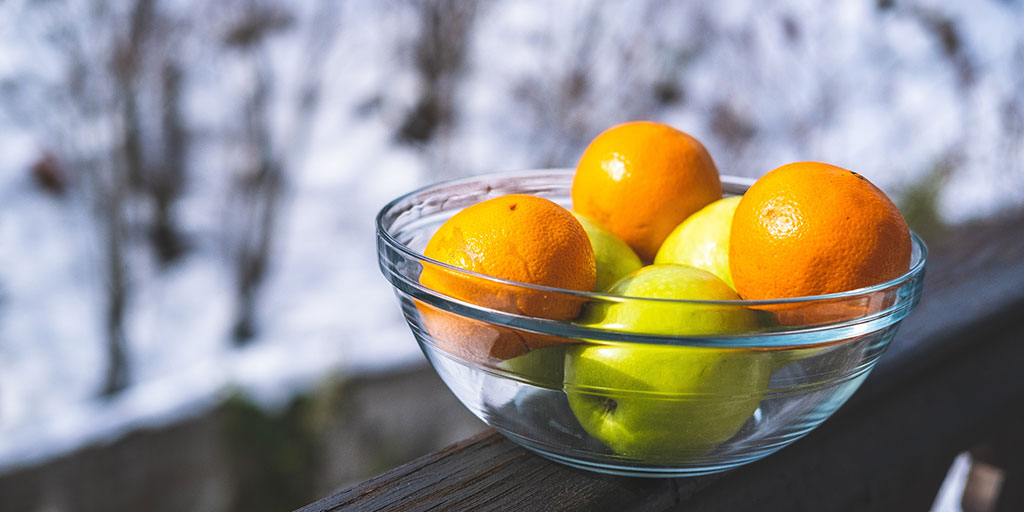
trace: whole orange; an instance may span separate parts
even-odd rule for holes
[[[427,257],[462,269],[505,280],[566,290],[593,291],[596,277],[594,253],[584,228],[568,210],[549,200],[535,196],[512,194],[491,199],[468,207],[453,216],[434,233],[423,253]],[[569,320],[578,315],[583,300],[569,294],[526,288],[516,284],[498,282],[436,265],[426,264],[420,277],[420,284],[456,299],[504,312],[557,320]],[[524,332],[471,320],[432,308],[420,307],[427,329],[443,348],[460,356],[477,361],[490,358],[500,360],[518,356],[532,349],[558,342],[556,338],[533,336]]]
[[[601,133],[589,144],[578,164],[571,191],[574,210],[606,227],[629,244],[645,262],[650,263],[664,240],[677,225],[694,212],[722,197],[722,188],[718,171],[710,155],[697,139],[668,125],[646,121],[636,121],[615,126]]]
[[[791,298],[842,292],[878,284],[896,278],[909,270],[911,255],[910,232],[903,216],[886,194],[859,174],[833,165],[815,162],[797,162],[779,167],[757,180],[742,197],[733,219],[729,252],[730,269],[736,289],[742,298],[750,300]]]

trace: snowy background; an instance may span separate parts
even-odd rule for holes
[[[838,1],[727,2],[347,1],[262,2],[11,0],[0,3],[0,429],[0,472],[143,426],[161,424],[212,407],[230,390],[242,389],[271,406],[328,378],[418,362],[422,358],[375,263],[373,217],[388,200],[431,181],[491,171],[573,165],[589,139],[613,123],[646,118],[667,122],[703,140],[723,173],[758,176],[789,161],[823,160],[856,170],[889,192],[921,229],[967,222],[1024,205],[1024,3],[1017,1]]]

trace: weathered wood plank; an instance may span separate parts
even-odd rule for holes
[[[303,511],[370,510],[667,510],[683,505],[689,510],[819,510],[912,509],[926,507],[954,454],[983,438],[1005,420],[1007,412],[1024,405],[1024,379],[1018,378],[1018,363],[1024,359],[1024,215],[964,231],[950,243],[932,248],[924,297],[864,386],[839,413],[811,435],[765,460],[723,475],[685,479],[651,480],[607,476],[575,470],[541,459],[490,431],[307,506]]]
[[[494,432],[490,431],[400,467],[388,473],[386,478],[372,479],[300,510],[305,512],[343,510],[350,507],[399,511],[436,510],[507,510],[510,498],[515,498],[515,510],[578,510],[583,507],[601,510],[621,510],[631,504],[642,503],[653,508],[664,508],[672,503],[672,482],[665,480],[643,479],[628,479],[587,473],[553,463],[526,451]],[[607,496],[599,503],[594,503],[593,496],[599,492]]]

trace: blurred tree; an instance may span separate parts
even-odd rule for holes
[[[22,29],[36,60],[52,66],[4,80],[3,113],[37,133],[54,151],[32,167],[33,178],[49,191],[70,190],[87,198],[93,209],[104,285],[104,317],[107,363],[100,392],[112,395],[129,384],[126,323],[135,278],[148,267],[136,265],[130,249],[144,242],[160,269],[182,259],[190,247],[175,215],[175,205],[188,187],[193,128],[185,112],[189,81],[204,70],[197,57],[210,64],[240,54],[253,78],[246,92],[222,90],[224,97],[241,97],[240,118],[226,121],[241,128],[246,159],[232,193],[237,198],[228,214],[235,226],[224,232],[231,250],[238,302],[232,338],[240,344],[254,337],[257,295],[265,276],[285,182],[284,169],[298,164],[305,151],[319,103],[323,62],[333,45],[340,9],[336,1],[318,1],[304,36],[306,62],[295,97],[280,98],[281,82],[295,79],[268,58],[267,35],[294,28],[296,21],[289,8],[255,7],[249,2],[226,5],[232,16],[202,16],[195,13],[224,8],[174,5],[156,0],[133,0],[119,5],[74,0],[26,4],[21,15]],[[288,129],[279,127],[275,102],[283,102],[291,113]],[[233,151],[232,139],[215,135],[211,146]],[[185,67],[189,47],[202,49]],[[211,39],[224,43],[220,52],[206,42]],[[235,20],[225,31],[224,19]]]
[[[280,197],[284,183],[281,157],[275,150],[268,110],[273,82],[273,74],[264,46],[265,39],[273,33],[287,29],[294,21],[289,14],[275,8],[261,8],[240,10],[238,21],[229,29],[224,41],[226,46],[238,49],[244,56],[251,79],[251,90],[244,100],[243,114],[245,165],[236,184],[236,193],[240,196],[237,204],[244,211],[232,213],[237,216],[237,242],[234,246],[236,292],[238,301],[232,335],[235,344],[245,344],[255,336],[255,308],[256,295],[265,278]]]
[[[185,187],[187,177],[186,160],[189,138],[181,113],[183,72],[179,63],[169,59],[162,64],[160,79],[162,102],[164,106],[161,112],[162,156],[160,162],[152,171],[148,184],[153,203],[153,219],[149,228],[150,242],[161,262],[166,263],[175,261],[185,253],[186,247],[182,234],[177,230],[173,212],[173,206]]]
[[[416,18],[419,22],[419,33],[413,44],[413,63],[419,77],[419,97],[406,116],[398,130],[398,138],[403,142],[423,144],[430,141],[438,130],[449,127],[455,119],[455,93],[458,82],[465,70],[470,37],[478,8],[477,0],[415,0],[410,3],[417,11]]]
[[[286,96],[279,92],[279,84],[288,78],[285,71],[275,68],[270,58],[270,35],[295,28],[296,20],[291,13],[280,8],[242,4],[234,6],[235,12],[228,16],[234,19],[223,39],[223,45],[239,54],[250,77],[247,91],[242,94],[242,124],[241,151],[243,155],[233,189],[234,198],[229,209],[229,250],[234,269],[236,304],[231,336],[235,345],[243,345],[254,339],[257,332],[257,298],[266,278],[287,180],[287,170],[298,166],[304,156],[318,112],[317,108],[321,95],[323,66],[339,30],[340,13],[337,3],[331,0],[322,0],[316,4],[302,44],[305,61],[298,71],[299,84],[296,96]],[[283,129],[274,117],[274,109],[283,105],[291,123]]]
[[[150,247],[160,265],[170,264],[182,256],[185,248],[172,209],[186,183],[185,161],[189,136],[180,115],[182,73],[172,58],[186,33],[181,27],[185,24],[162,11],[155,0],[139,0],[113,5],[70,0],[25,4],[20,27],[34,59],[49,66],[11,78],[6,86],[4,111],[34,131],[55,153],[45,156],[31,168],[36,181],[51,191],[71,190],[86,197],[93,208],[97,235],[101,242],[101,268],[104,279],[104,316],[107,362],[101,393],[109,396],[128,385],[129,374],[124,323],[132,290],[132,269],[127,255],[135,227],[144,227],[150,234]],[[160,113],[161,123],[149,123],[152,112]]]

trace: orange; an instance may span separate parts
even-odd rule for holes
[[[578,164],[572,187],[573,210],[606,227],[629,244],[646,263],[652,262],[661,244],[674,228],[691,214],[723,196],[718,171],[710,155],[696,138],[664,124],[646,121],[637,121],[614,126],[598,135],[587,148]]]
[[[510,281],[576,291],[593,291],[596,277],[594,253],[584,228],[568,210],[549,200],[534,196],[513,194],[495,198],[467,207],[449,219],[434,234],[423,251],[426,257],[466,270]],[[570,320],[578,315],[583,302],[578,297],[496,282],[434,265],[425,265],[420,278],[421,284],[456,299],[509,313],[558,320]],[[544,337],[464,318],[432,308],[420,306],[425,325],[442,348],[470,360],[505,359],[521,355],[534,348],[557,343],[557,338]]]
[[[859,174],[833,165],[815,162],[797,162],[779,167],[757,180],[743,196],[734,214],[729,251],[730,268],[736,289],[742,298],[750,300],[789,298],[843,292],[882,283],[900,276],[909,270],[911,255],[910,232],[903,216],[886,194]]]

